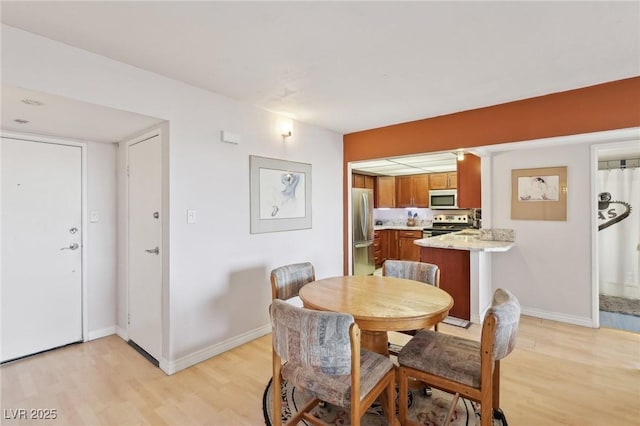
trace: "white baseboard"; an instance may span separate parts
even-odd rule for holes
[[[522,307],[520,312],[524,315],[530,316],[538,318],[556,321],[585,327],[594,328],[595,324],[593,319],[588,317],[581,317],[555,312],[550,312],[537,309],[533,308]]]
[[[116,327],[115,325],[113,326],[107,327],[97,330],[93,330],[88,332],[87,341],[95,340],[96,339],[115,334],[116,332]]]
[[[264,326],[233,338],[207,347],[173,361],[169,361],[164,359],[159,360],[159,366],[167,375],[171,375],[175,373],[199,363],[207,359],[222,353],[263,336],[271,332],[271,325],[268,324]]]

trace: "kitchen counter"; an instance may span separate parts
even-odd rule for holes
[[[427,247],[449,249],[474,251],[495,252],[506,252],[515,246],[515,242],[503,241],[480,240],[480,230],[471,229],[428,238],[418,239],[413,243],[422,247]]]
[[[511,232],[493,232],[502,230],[482,230],[470,229],[434,237],[415,240],[414,244],[420,246],[421,256],[421,261],[436,264],[440,267],[441,275],[440,288],[452,295],[459,312],[454,315],[452,310],[450,314],[480,324],[484,313],[490,305],[492,297],[492,272],[491,259],[494,253],[506,252],[515,246],[515,241],[498,241],[498,239],[513,239],[514,235],[512,230],[505,230]],[[496,235],[496,240],[480,240],[481,232],[485,235]]]
[[[421,231],[426,227],[424,226],[417,226],[395,225],[376,225],[375,227],[374,225],[374,230],[416,230]]]

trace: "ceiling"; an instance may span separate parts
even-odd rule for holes
[[[98,142],[112,143],[121,141],[143,129],[149,128],[163,121],[160,119],[52,95],[19,88],[2,86],[2,99],[1,122],[3,130],[53,136],[78,140],[88,140]]]
[[[455,153],[450,152],[444,153],[428,154],[382,159],[356,162],[352,163],[352,170],[361,173],[373,175],[396,176],[426,173],[435,173],[440,172],[455,171],[457,158]]]
[[[265,109],[294,117],[298,121],[345,133],[456,112],[640,75],[640,2],[628,2],[398,2],[279,2],[149,1],[129,2],[1,1],[1,22],[56,40]],[[3,109],[17,116],[39,110],[8,102],[3,89]],[[119,136],[103,134],[108,139]]]

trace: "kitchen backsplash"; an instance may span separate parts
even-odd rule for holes
[[[406,225],[410,213],[412,218],[415,215],[415,226],[424,227],[430,227],[432,224],[433,216],[439,214],[454,213],[452,210],[434,210],[427,208],[387,208],[383,209],[374,209],[374,223],[382,222],[381,225],[398,226]],[[455,214],[465,214],[470,212],[467,210],[461,209],[455,211]]]

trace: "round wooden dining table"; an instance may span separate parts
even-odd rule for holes
[[[318,310],[347,313],[351,314],[361,330],[361,345],[368,349],[388,356],[388,331],[414,330],[431,327],[446,318],[454,302],[451,296],[442,289],[417,281],[383,276],[339,276],[314,281],[303,286],[298,293],[305,308]]]

